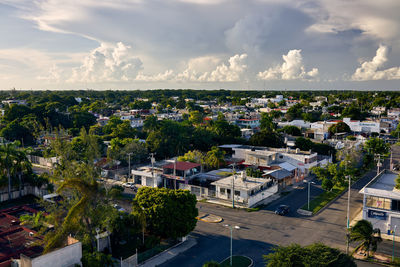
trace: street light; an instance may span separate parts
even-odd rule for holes
[[[394,257],[395,243],[395,234],[397,226],[398,225],[394,225],[393,236],[393,249],[392,258],[392,262],[394,262]]]
[[[234,266],[232,264],[232,236],[233,228],[238,229],[236,230],[240,229],[240,226],[236,226],[232,227],[231,225],[227,224],[225,224],[224,227],[229,227],[230,229],[230,266]]]
[[[349,251],[349,247],[350,239],[349,241],[350,236],[349,231],[350,225],[349,227],[350,221],[350,205],[351,187],[351,176],[349,175],[345,177],[349,178],[348,179],[348,195],[347,212],[347,242],[346,251],[347,255]]]
[[[304,180],[303,181],[303,182],[308,183],[308,212],[310,209],[310,184],[315,184],[315,182]]]

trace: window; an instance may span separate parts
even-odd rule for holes
[[[392,209],[391,208],[392,201],[389,199],[380,197],[368,196],[366,198],[366,206],[376,208],[388,210]]]
[[[400,200],[394,200],[393,198],[392,203],[391,210],[400,212]]]
[[[240,196],[240,191],[236,191],[236,189],[234,193],[235,195],[236,196]]]
[[[220,188],[220,194],[225,194],[225,188]]]

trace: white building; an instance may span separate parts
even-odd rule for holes
[[[400,116],[400,108],[392,108],[394,109],[389,109],[387,113],[387,115],[389,118],[393,118],[399,120]]]
[[[366,121],[352,120],[349,118],[344,118],[343,121],[344,122],[350,127],[351,131],[358,133],[371,133],[375,132],[376,133],[380,133],[380,123],[381,122],[372,120],[370,121]]]
[[[372,111],[371,109],[371,114],[379,116],[380,115],[381,115],[386,112],[386,107],[373,107]]]
[[[371,180],[365,187],[360,190],[360,193],[364,195],[363,202],[362,218],[371,222],[374,228],[379,228],[383,234],[393,229],[396,224],[397,231],[396,236],[400,231],[400,191],[394,188],[396,184],[395,180],[398,176],[398,174],[387,170],[385,170]]]
[[[238,119],[236,122],[237,125],[242,128],[252,128],[250,129],[259,128],[260,126],[260,119],[252,118],[254,119]]]
[[[296,150],[287,148],[285,149],[270,148],[260,147],[238,146],[239,147],[232,147],[233,155],[232,153],[232,158],[244,160],[244,165],[263,167],[267,168],[274,165],[278,165],[282,163],[288,163],[292,165],[296,168],[296,172],[297,176],[306,176],[309,172],[312,167],[317,166],[324,165],[330,161],[326,159],[318,160],[318,153],[311,153],[307,151],[301,151],[297,148]]]
[[[231,200],[231,202],[234,197],[234,202],[238,204],[242,205],[246,207],[252,207],[259,203],[263,202],[270,197],[278,192],[278,185],[269,178],[260,178],[246,177],[243,171],[240,176],[230,176],[219,180],[212,183],[215,187],[216,193],[216,197],[225,200]]]
[[[311,127],[311,123],[310,122],[306,122],[303,120],[292,120],[294,121],[286,122],[279,122],[278,125],[279,127],[290,126],[295,126],[299,128],[303,128],[307,129]]]

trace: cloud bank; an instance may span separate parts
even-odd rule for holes
[[[355,73],[352,76],[352,80],[357,81],[380,80],[391,80],[400,79],[400,67],[394,67],[386,69],[382,69],[388,60],[388,46],[380,45],[376,52],[375,57],[370,61],[366,61],[362,63],[360,67],[356,69]]]
[[[314,67],[311,71],[306,71],[303,63],[303,59],[301,54],[301,50],[290,50],[287,54],[282,56],[284,63],[281,65],[276,66],[268,69],[263,72],[258,72],[258,78],[262,80],[309,80],[316,79],[318,75],[318,69]]]

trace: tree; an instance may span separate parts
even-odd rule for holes
[[[7,177],[8,183],[8,199],[11,200],[12,198],[11,192],[12,182],[11,178],[12,176],[12,169],[18,156],[17,143],[8,143],[0,146],[0,165],[2,169],[3,175]]]
[[[366,142],[364,146],[364,147],[369,153],[373,155],[377,154],[384,155],[386,156],[389,152],[390,146],[382,139],[375,137],[376,138],[371,138],[368,140]]]
[[[198,150],[192,150],[194,151],[189,151],[182,156],[180,156],[178,157],[178,161],[183,161],[196,163],[203,164],[205,159],[205,154]]]
[[[164,238],[176,238],[185,236],[191,232],[196,226],[198,211],[196,207],[196,197],[187,190],[175,190],[163,188],[157,188],[143,187],[139,189],[137,194],[133,201],[133,214],[138,215],[143,212],[145,215],[146,225],[146,229],[157,236]]]
[[[328,129],[328,132],[332,135],[336,134],[337,133],[347,133],[351,132],[351,130],[349,126],[344,122],[339,122],[335,124],[330,126]]]
[[[279,267],[294,266],[298,267],[307,266],[319,266],[334,267],[336,266],[353,267],[357,266],[351,257],[343,253],[337,249],[329,247],[321,243],[316,243],[311,245],[303,247],[297,244],[293,244],[288,246],[278,246],[272,249],[274,252],[263,256],[267,263],[266,264],[267,267]]]
[[[74,112],[76,113],[72,113],[72,117],[73,127],[79,129],[81,129],[83,126],[88,131],[91,125],[94,125],[96,122],[96,117],[92,114],[88,112]]]
[[[264,131],[260,131],[252,136],[251,137],[249,141],[250,144],[254,146],[262,146],[279,148],[284,146],[284,143],[281,136],[277,133],[269,133]]]
[[[143,129],[148,132],[154,131],[158,129],[159,127],[159,125],[157,117],[153,115],[149,115],[151,116],[147,116],[144,122],[144,124]]]
[[[214,133],[217,140],[219,144],[226,143],[236,143],[239,138],[241,137],[241,133],[240,128],[236,125],[231,124],[227,121],[224,118],[223,120],[219,120],[213,121],[211,125],[207,128]]]
[[[192,126],[186,126],[181,123],[169,120],[163,120],[160,127],[157,130],[150,132],[146,140],[146,144],[151,152],[155,152],[157,158],[165,158],[183,154],[184,153],[189,150],[190,145],[190,141]]]
[[[197,125],[201,124],[203,122],[204,114],[197,110],[196,110],[189,112],[189,120],[192,124]]]
[[[61,246],[67,237],[72,231],[72,229],[78,228],[81,224],[86,226],[90,241],[92,244],[94,241],[94,231],[93,220],[91,220],[89,216],[91,208],[96,205],[99,199],[99,189],[97,181],[94,179],[97,177],[95,169],[91,165],[84,163],[80,164],[74,164],[74,171],[70,170],[62,172],[65,174],[64,179],[57,191],[59,193],[69,188],[73,190],[78,196],[79,200],[71,206],[60,227],[56,229],[55,233],[49,234],[46,239],[47,243],[44,252],[46,253]]]
[[[307,151],[312,149],[314,145],[314,144],[310,139],[302,137],[298,137],[297,139],[296,137],[295,143],[296,147],[303,151]]]
[[[217,147],[218,146],[213,146],[210,151],[208,151],[204,160],[206,165],[210,168],[218,168],[225,164],[225,162],[224,158],[225,152]]]
[[[17,141],[15,140],[21,141],[26,145],[32,145],[34,142],[34,138],[31,130],[23,126],[18,120],[14,120],[6,125],[0,132],[0,135],[6,139],[10,141]]]
[[[349,117],[353,120],[361,120],[365,119],[366,115],[365,113],[362,113],[360,108],[354,104],[353,104],[349,106],[348,106],[343,110],[341,115],[342,115],[343,118]]]
[[[283,127],[280,131],[281,131],[287,134],[294,136],[301,136],[302,134],[300,128],[299,128],[295,126],[287,125]]]
[[[263,131],[268,132],[266,133],[271,133],[275,132],[276,128],[276,124],[273,121],[273,117],[266,113],[261,113],[260,129]]]
[[[350,242],[352,242],[356,241],[361,242],[361,247],[366,251],[368,256],[369,256],[369,252],[371,249],[374,253],[376,250],[378,245],[382,240],[379,229],[374,229],[370,221],[364,220],[359,220],[350,230]]]

